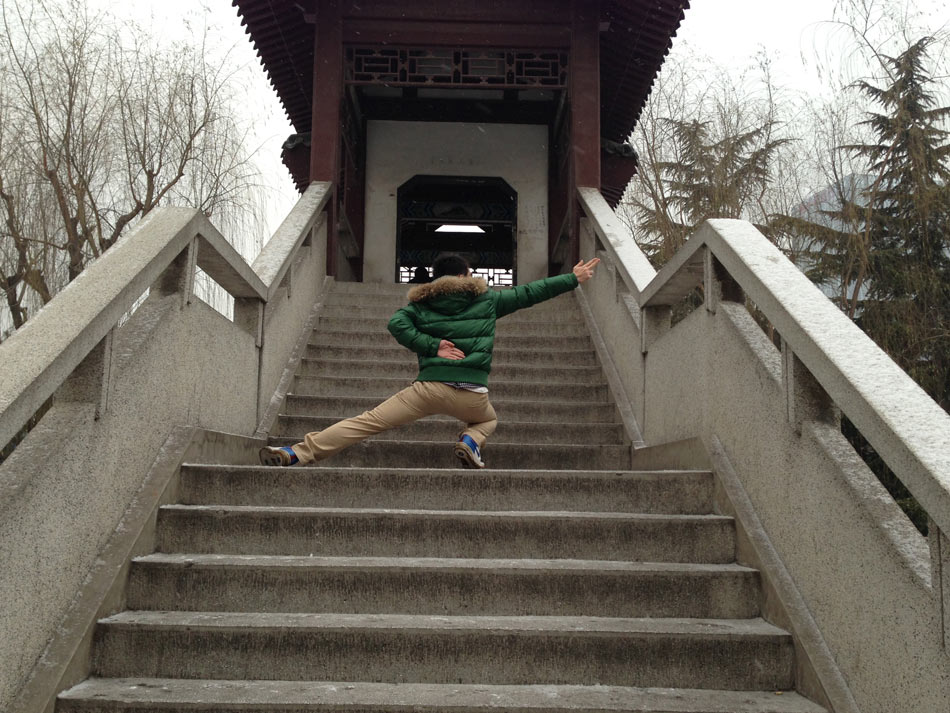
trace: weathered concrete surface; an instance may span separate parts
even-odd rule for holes
[[[362,396],[368,393],[379,393],[379,401],[409,386],[415,377],[392,378],[380,377],[357,379],[345,376],[321,377],[296,376],[294,387],[294,394],[316,396],[322,395],[335,396]],[[515,380],[509,381],[499,379],[491,381],[490,392],[506,399],[524,398],[536,401],[548,401],[563,402],[579,392],[575,385],[564,383],[551,383],[546,381],[528,382]],[[580,392],[586,401],[599,401],[604,403],[608,401],[607,385],[602,382],[594,385],[582,386]]]
[[[911,703],[918,710],[937,710],[950,696],[950,667],[942,647],[939,616],[930,585],[927,545],[833,425],[809,422],[800,437],[787,421],[779,353],[741,306],[721,305],[715,316],[698,310],[655,346],[657,370],[650,372],[656,398],[648,406],[647,434],[659,441],[680,439],[691,432],[718,436],[736,469],[772,542],[794,579],[862,710],[893,711]],[[690,380],[699,388],[681,396],[696,406],[690,411],[672,408],[677,386]]]
[[[647,515],[620,513],[581,513],[575,512],[402,510],[231,506],[192,506],[172,505],[161,508],[157,549],[164,552],[315,555],[477,557],[502,558],[512,557],[590,559],[725,563],[735,558],[732,518],[709,515]]]
[[[602,691],[606,684],[624,685],[627,697],[613,699],[634,711],[639,703],[674,710],[702,704],[750,711],[770,700],[761,690],[786,690],[795,684],[795,653],[790,635],[760,619],[758,571],[736,564],[734,519],[712,513],[714,480],[709,470],[628,472],[631,455],[602,375],[587,374],[582,382],[553,378],[579,367],[529,359],[517,376],[536,375],[534,382],[492,381],[492,398],[524,416],[498,431],[484,451],[499,470],[468,471],[454,468],[452,421],[436,418],[390,440],[361,443],[322,465],[287,469],[203,464],[184,465],[177,503],[160,508],[156,525],[156,552],[132,562],[128,611],[104,619],[97,630],[94,671],[105,676],[256,678],[256,687],[273,690],[271,679],[347,679],[358,701],[372,702],[380,681],[404,681],[421,707],[443,699],[452,710],[479,710],[475,685],[517,683],[495,699],[496,705],[533,701],[530,691],[558,682],[580,684],[561,706],[556,697],[537,710],[575,710],[581,690]],[[354,391],[353,397],[290,397],[280,422],[288,429],[325,425],[330,417],[307,414],[324,406],[347,410],[366,400],[377,402],[411,377],[365,380],[347,360],[363,348],[352,343],[328,361],[310,344],[321,371],[297,381]],[[120,711],[127,706],[90,681],[62,699],[71,710],[112,699]],[[387,294],[385,289],[337,285],[327,297],[330,304],[340,295]],[[182,708],[203,704],[201,690],[184,684]],[[744,699],[710,689],[759,689]],[[161,694],[138,699],[149,709],[161,711]],[[577,408],[569,393],[595,394],[602,402],[581,401]],[[637,686],[677,686],[676,692],[644,691]],[[280,692],[263,709],[284,705]],[[470,684],[459,708],[460,682]],[[330,362],[339,365],[343,376],[331,376]],[[359,323],[337,324],[360,331]],[[787,700],[809,707],[793,694]]]
[[[306,682],[272,681],[261,687],[258,682],[135,678],[111,680],[91,680],[64,695],[59,703],[67,713],[125,713],[147,705],[161,711],[214,709],[228,713],[239,710],[252,713],[269,710],[275,705],[291,713],[315,712],[332,713],[363,709],[388,713],[440,713],[446,710],[471,712],[504,710],[513,713],[601,713],[608,710],[623,713],[824,713],[824,709],[793,693],[787,692],[726,691],[664,688],[558,685],[509,686],[368,683],[357,686],[347,682]]]
[[[267,301],[271,301],[284,284],[285,278],[295,263],[295,258],[306,239],[312,239],[314,228],[319,229],[319,224],[323,219],[323,210],[331,194],[331,184],[323,182],[315,182],[308,187],[299,200],[254,261],[251,267],[267,287]],[[325,265],[325,250],[321,256],[316,256],[316,260],[323,260]]]
[[[741,304],[721,300],[696,310],[670,330],[657,334],[641,361],[630,347],[626,351],[634,365],[624,372],[634,400],[642,383],[642,426],[647,443],[658,444],[699,437],[709,450],[718,443],[733,465],[764,529],[800,593],[830,652],[822,666],[852,690],[834,703],[847,711],[941,710],[950,698],[950,664],[943,646],[941,614],[932,587],[927,545],[842,437],[826,408],[806,412],[804,422],[789,419],[789,404],[797,404],[802,394],[786,392],[782,356]],[[950,430],[950,418],[935,405],[752,227],[740,221],[709,221],[686,246],[677,261],[686,269],[710,250],[770,320],[793,353],[888,460],[940,525],[950,509],[950,448],[942,434]],[[618,318],[616,304],[602,284],[593,281],[584,291],[607,336]],[[669,300],[664,281],[674,279],[664,272],[647,284],[637,308],[645,308],[649,300]],[[706,294],[716,294],[716,284],[709,284]],[[809,627],[809,622],[795,621],[792,626]],[[637,321],[635,308],[626,322]],[[601,242],[605,254],[616,254]]]
[[[177,554],[155,554],[137,559],[132,565],[127,604],[131,610],[190,610],[194,611],[425,614],[536,615],[623,617],[753,618],[758,616],[758,572],[734,564],[654,563],[571,560],[253,556]]]
[[[415,175],[487,176],[503,178],[517,192],[517,269],[519,282],[527,282],[547,276],[548,217],[548,131],[545,125],[529,125],[369,120],[367,124],[366,151],[366,189],[364,278],[369,282],[393,283],[396,257],[397,189]],[[499,145],[510,146],[510,151],[500,152],[495,149]]]
[[[523,398],[509,399],[493,395],[491,401],[500,419],[511,420],[533,420],[537,422],[567,422],[572,421],[609,424],[616,423],[616,406],[610,402],[576,401],[570,403],[532,400]],[[284,414],[289,416],[319,414],[336,418],[353,416],[375,407],[379,402],[378,397],[369,396],[335,397],[308,396],[289,394],[284,405]]]
[[[372,376],[414,378],[418,373],[418,363],[416,359],[389,360],[380,355],[375,359],[358,360],[332,359],[303,359],[298,372],[304,376],[335,376],[368,377]],[[493,358],[492,378],[504,381],[525,381],[532,382],[545,381],[574,384],[582,386],[595,384],[603,380],[603,372],[599,366],[578,366],[559,363],[557,368],[544,368],[535,364],[521,364],[511,361],[498,364]]]
[[[591,256],[596,256],[602,259],[596,279],[588,281],[580,288],[591,313],[592,325],[604,346],[604,359],[612,364],[617,383],[614,388],[624,394],[630,405],[630,417],[636,425],[636,431],[642,441],[644,416],[644,364],[640,357],[642,337],[640,327],[640,313],[634,295],[616,261],[612,260],[595,238],[594,224],[585,220],[581,230],[581,254]],[[641,267],[640,281],[651,274]]]
[[[175,425],[190,424],[241,434],[253,434],[258,418],[261,382],[276,384],[288,358],[284,331],[293,333],[300,313],[306,313],[323,283],[319,235],[310,237],[316,247],[288,253],[272,246],[262,271],[283,284],[268,285],[198,212],[188,210],[164,209],[152,215],[61,293],[24,328],[0,346],[6,379],[0,388],[0,435],[13,433],[47,395],[58,389],[52,409],[0,467],[0,558],[7,565],[0,574],[0,595],[5,603],[0,635],[0,708],[6,709],[57,628],[87,573],[100,564],[96,559]],[[200,266],[236,298],[234,323],[190,295],[194,265]],[[120,326],[115,326],[134,301],[151,287],[150,297]],[[262,326],[258,315],[270,288],[275,297]],[[288,289],[296,275],[306,289]],[[297,247],[310,235],[306,232],[293,238]],[[268,343],[268,316],[274,336]],[[314,225],[320,214],[306,218]],[[264,342],[263,355],[255,347]]]
[[[260,347],[260,380],[258,400],[258,416],[263,417],[288,365],[288,359],[294,351],[302,329],[325,285],[326,269],[326,220],[321,217],[315,222],[311,221],[310,245],[299,245],[296,253],[284,254],[284,260],[288,263],[281,273],[282,284],[271,290],[273,296],[263,309],[262,320],[262,343]],[[259,269],[267,275],[272,271],[271,261],[281,254],[268,251],[266,247],[254,265],[255,270]],[[252,303],[248,309],[257,309]]]
[[[569,422],[538,422],[507,419],[500,422],[492,437],[494,443],[514,443],[559,445],[573,437],[588,445],[622,445],[625,438],[620,424]],[[412,440],[452,442],[466,426],[451,417],[428,417],[410,425],[398,427],[374,436],[374,440]],[[286,417],[281,418],[274,435],[300,438],[301,434],[324,430],[339,420],[332,417]]]
[[[631,467],[631,449],[629,445],[521,444],[517,443],[489,442],[482,451],[487,466],[509,469],[560,469],[564,468],[583,469],[625,470]],[[368,439],[325,461],[325,465],[336,466],[345,465],[362,468],[396,467],[401,468],[458,468],[458,461],[453,451],[454,438],[450,441],[390,441],[378,439]],[[284,437],[271,438],[274,445],[294,445],[300,437]]]
[[[100,622],[96,675],[238,679],[249,676],[281,680],[374,680],[391,682],[525,684],[552,683],[659,686],[737,690],[788,689],[792,684],[793,662],[791,636],[759,619],[637,619],[557,616],[521,617],[328,614],[261,614],[181,612],[123,612]]]
[[[224,242],[206,219],[196,210],[170,208],[152,213],[131,233],[118,242],[107,255],[108,260],[96,261],[62,291],[55,300],[3,343],[4,380],[0,384],[0,443],[6,444],[87,355],[111,330],[138,297],[145,293],[175,259],[202,233],[216,243]],[[263,286],[254,274],[247,276],[255,282],[246,286],[247,292],[263,294]]]
[[[259,466],[195,466],[183,467],[180,504],[351,507],[362,508],[379,507],[406,509],[424,507],[459,510],[568,510],[582,502],[587,510],[609,512],[635,512],[653,514],[703,514],[712,511],[713,475],[707,471],[672,471],[638,472],[574,470],[501,470],[364,468],[357,470],[345,467],[300,467],[278,472]]]
[[[515,332],[496,335],[495,349],[528,349],[555,350],[562,349],[567,351],[588,350],[593,349],[588,335],[563,337],[537,336],[522,336]],[[374,349],[393,345],[394,338],[386,331],[371,332],[367,333],[343,331],[320,330],[309,342],[316,345],[337,346],[341,345],[370,347]]]
[[[176,295],[147,302],[131,317],[118,344],[119,357],[112,373],[109,407],[97,420],[93,404],[67,403],[56,405],[0,467],[0,479],[6,490],[0,522],[0,599],[4,602],[4,616],[0,623],[0,706],[5,707],[36,660],[135,492],[169,432],[178,424],[198,424],[227,431],[250,432],[255,424],[257,364],[252,338],[198,300],[180,311]],[[228,379],[221,379],[220,363],[229,363]]]
[[[595,350],[590,347],[578,349],[550,349],[512,348],[500,346],[493,353],[493,368],[509,365],[522,365],[530,363],[538,365],[555,363],[563,366],[592,367],[598,366]],[[319,344],[315,342],[307,347],[306,358],[331,360],[352,359],[352,353],[346,345],[330,344],[328,339]],[[390,343],[380,343],[374,347],[374,354],[378,355],[381,361],[399,361],[405,364],[417,365],[416,357],[394,341]]]

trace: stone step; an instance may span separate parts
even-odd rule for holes
[[[170,713],[182,711],[208,711],[254,713],[289,711],[296,713],[353,713],[358,710],[379,713],[500,713],[659,713],[826,713],[825,709],[792,691],[731,691],[665,688],[637,688],[622,686],[437,684],[303,681],[285,681],[131,678],[105,679],[90,678],[60,695],[57,706],[58,713]]]
[[[594,348],[569,350],[563,349],[513,349],[496,345],[493,354],[493,370],[507,365],[540,367],[544,365],[570,367],[599,367]],[[366,359],[368,355],[384,361],[397,361],[418,365],[417,356],[391,339],[389,343],[381,343],[372,347],[371,353],[367,352],[365,345],[353,344],[344,344],[340,345],[309,343],[303,357],[310,359],[352,360]]]
[[[553,337],[578,337],[588,335],[587,325],[582,322],[540,321],[536,318],[528,320],[517,320],[506,318],[497,321],[495,328],[496,337],[522,335]],[[314,328],[315,333],[332,332],[382,333],[389,335],[388,328],[389,316],[369,318],[320,316]]]
[[[182,467],[178,502],[185,505],[228,505],[459,510],[495,510],[570,511],[582,503],[586,510],[605,512],[637,512],[647,514],[708,514],[712,511],[714,480],[709,471],[660,471],[656,472],[491,470],[383,469],[356,469],[300,466],[280,469],[261,466],[187,465]]]
[[[489,469],[538,469],[549,470],[572,469],[629,470],[631,466],[631,447],[624,445],[565,445],[519,444],[489,441],[482,450],[482,457]],[[459,462],[453,451],[455,437],[449,441],[393,441],[369,439],[354,445],[320,463],[336,467],[377,468],[457,468]],[[300,437],[276,437],[268,439],[271,445],[293,445]]]
[[[625,440],[622,424],[601,424],[501,421],[491,439],[491,443],[561,444],[567,442],[578,442],[590,445],[622,445]],[[433,416],[377,434],[371,439],[388,441],[397,440],[452,441],[457,439],[466,424],[450,417]],[[323,430],[338,422],[337,418],[327,417],[281,415],[272,435],[289,437],[300,440],[306,433]]]
[[[501,420],[533,420],[541,422],[557,422],[574,421],[586,423],[617,423],[618,417],[614,404],[607,402],[575,401],[569,403],[552,401],[539,402],[523,399],[509,400],[491,393],[491,402]],[[304,416],[315,415],[339,419],[360,414],[377,406],[381,400],[376,397],[346,397],[308,396],[290,393],[287,397],[283,409],[287,415]]]
[[[309,612],[458,615],[540,615],[622,617],[665,617],[744,619],[758,616],[758,572],[738,565],[654,564],[573,560],[510,560],[410,558],[350,558],[169,554],[154,554],[134,560],[128,586],[128,608],[135,610],[171,610],[253,612]]]
[[[328,299],[324,304],[321,317],[334,318],[389,319],[395,311],[406,305],[406,299],[400,300],[372,301],[335,300],[331,303]],[[519,310],[502,318],[499,324],[520,323],[543,321],[578,324],[584,324],[583,315],[574,302],[570,303],[559,301],[550,305],[543,303],[530,308]]]
[[[156,551],[167,553],[402,557],[584,559],[721,564],[734,561],[734,524],[731,518],[714,515],[660,515],[551,511],[464,511],[283,507],[166,505],[159,510]]]
[[[509,349],[522,350],[532,350],[571,351],[592,349],[592,343],[589,336],[547,336],[541,335],[529,336],[504,333],[495,336],[495,350]],[[343,331],[316,330],[308,341],[310,345],[351,346],[361,346],[373,348],[385,345],[399,345],[388,331],[377,331],[364,333]]]
[[[389,360],[377,354],[374,359],[366,359],[364,354],[357,354],[355,359],[303,358],[297,370],[297,376],[321,376],[375,378],[400,378],[412,380],[419,374],[418,360],[407,352],[405,358]],[[510,363],[496,363],[493,359],[491,381],[516,381],[566,383],[582,386],[606,383],[600,366],[521,365]]]
[[[398,299],[408,300],[408,293],[414,285],[406,283],[338,283],[334,284],[325,297],[326,300],[335,299],[344,300],[358,298]],[[554,302],[576,302],[573,291],[569,291],[532,307],[532,309]],[[496,288],[500,290],[509,288]]]
[[[101,620],[96,632],[94,675],[105,677],[149,677],[233,679],[322,680],[435,683],[620,685],[741,690],[786,689],[794,684],[794,652],[790,635],[760,619],[652,619],[585,617],[507,617],[281,613],[125,612]]]
[[[374,396],[382,400],[409,386],[413,382],[413,377],[397,378],[374,377],[370,378],[350,377],[319,377],[295,376],[292,391],[296,394],[314,396]],[[550,401],[569,402],[573,399],[579,397],[586,401],[608,402],[608,386],[604,383],[580,386],[564,383],[513,381],[491,379],[489,387],[492,398],[516,399],[521,398],[537,401]]]

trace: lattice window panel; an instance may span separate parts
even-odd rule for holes
[[[555,50],[440,49],[347,46],[345,50],[346,82],[353,84],[380,84],[402,86],[462,86],[564,88],[567,84],[568,60],[567,52]]]
[[[473,276],[480,277],[486,280],[489,286],[498,287],[507,287],[513,285],[513,270],[501,268],[483,268],[478,270],[473,270]],[[399,283],[408,283],[413,276],[416,268],[411,267],[399,266]],[[432,274],[432,267],[427,265],[430,275]]]
[[[489,287],[508,287],[513,285],[513,270],[502,268],[482,268],[477,270],[473,270],[473,276],[485,279]]]

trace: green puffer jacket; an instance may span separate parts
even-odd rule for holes
[[[486,385],[491,368],[496,319],[574,289],[579,284],[573,272],[498,291],[490,290],[481,278],[447,276],[412,288],[408,295],[410,303],[396,312],[389,322],[388,329],[399,343],[418,354],[420,371],[416,381],[465,382]],[[437,351],[441,339],[449,340],[466,355],[464,359],[454,360],[437,357]]]

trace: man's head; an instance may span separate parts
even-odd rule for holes
[[[455,253],[441,253],[435,259],[433,263],[433,279],[437,279],[444,276],[468,276],[470,268],[468,261],[460,255]]]

